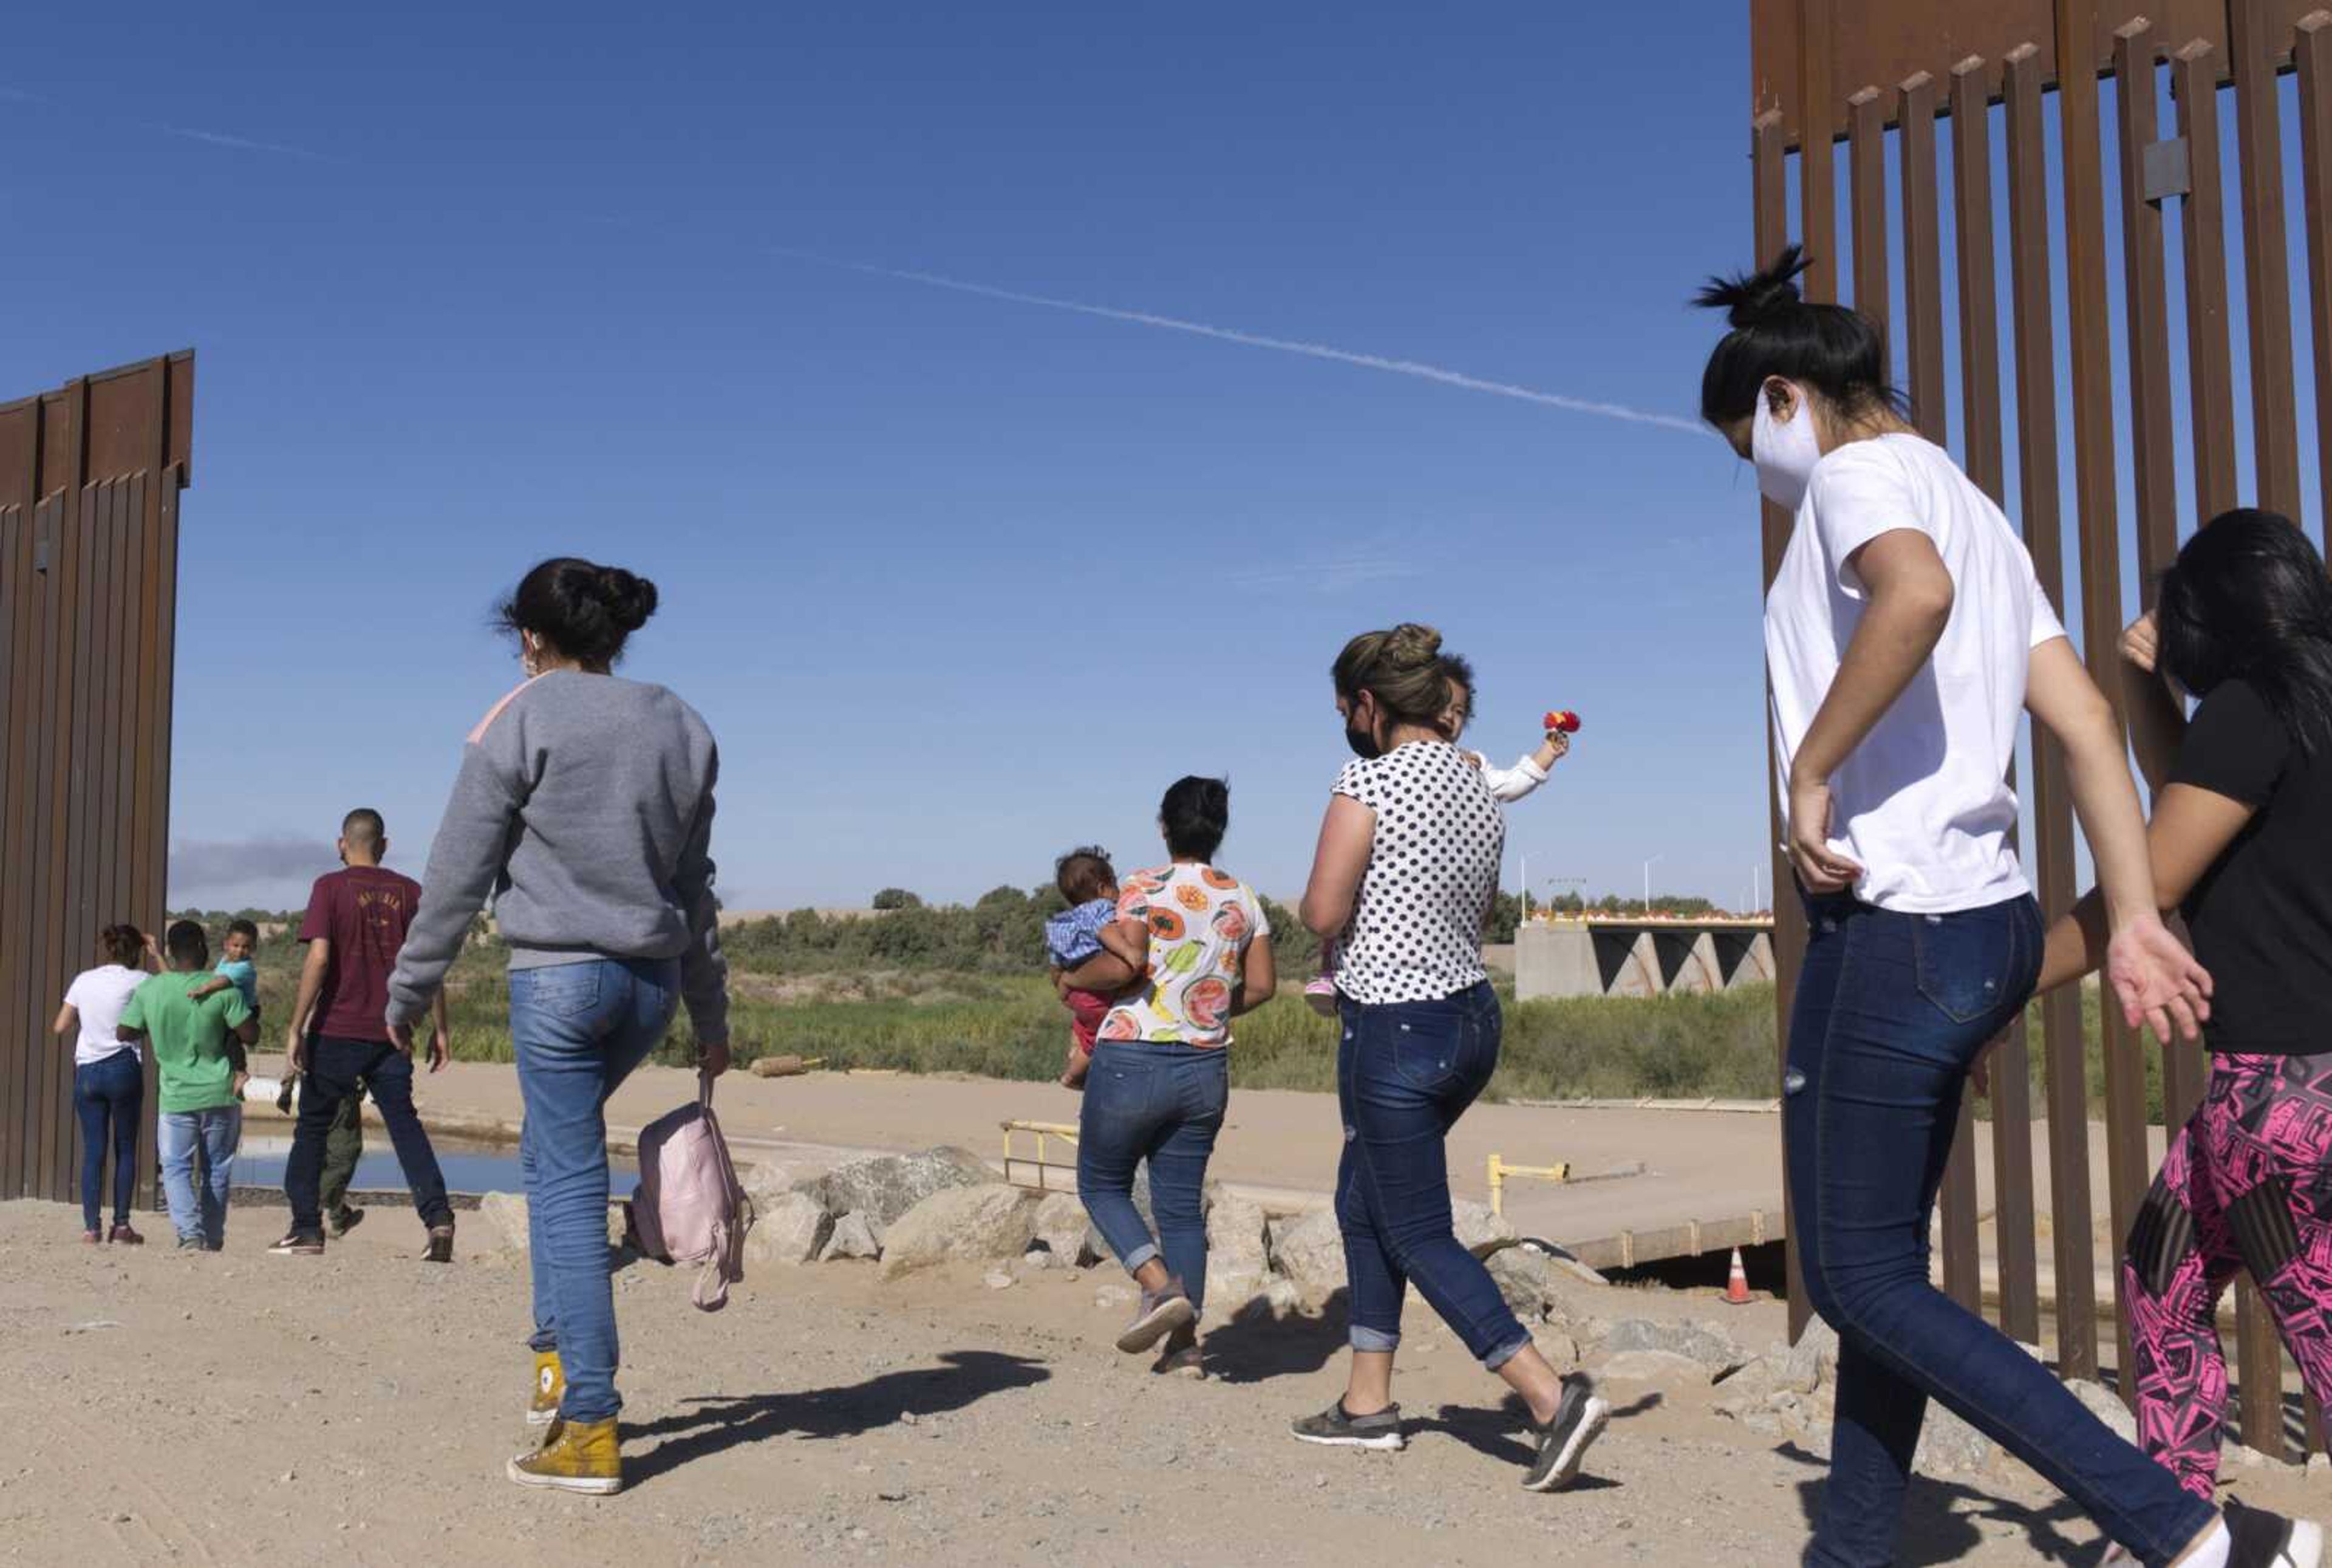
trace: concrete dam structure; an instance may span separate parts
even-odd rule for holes
[[[1775,980],[1771,920],[1633,920],[1622,917],[1529,922],[1517,930],[1515,945],[1517,999],[1588,996],[1647,997],[1674,992],[1704,993]]]

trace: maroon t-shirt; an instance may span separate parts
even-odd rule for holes
[[[413,879],[380,867],[351,866],[317,879],[297,938],[301,942],[326,939],[330,943],[322,990],[310,1025],[312,1033],[355,1041],[387,1040],[387,985],[407,932],[416,916],[422,889]]]

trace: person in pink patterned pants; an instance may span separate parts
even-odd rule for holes
[[[2213,1066],[2203,1101],[2174,1139],[2127,1238],[2122,1274],[2130,1316],[2139,1434],[2144,1449],[2200,1498],[2213,1498],[2229,1380],[2214,1318],[2221,1295],[2240,1268],[2257,1282],[2312,1393],[2332,1404],[2332,580],[2307,536],[2283,517],[2246,509],[2216,518],[2191,539],[2162,582],[2155,609],[2126,630],[2120,647],[2133,747],[2155,796],[2148,838],[2158,896],[2181,910],[2213,987],[2205,1034]],[[2094,893],[2050,931],[2040,989],[2065,984],[2095,967],[2102,946],[2102,913]],[[2260,1561],[2314,1561],[2315,1540],[2297,1540]]]

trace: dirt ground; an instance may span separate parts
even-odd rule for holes
[[[12,1328],[0,1356],[0,1560],[28,1563],[702,1563],[826,1560],[1209,1563],[1794,1563],[1822,1473],[1811,1454],[1754,1436],[1713,1412],[1714,1392],[1607,1386],[1620,1412],[1572,1492],[1537,1497],[1516,1487],[1527,1452],[1499,1392],[1421,1305],[1412,1304],[1400,1392],[1413,1426],[1407,1453],[1369,1454],[1299,1446],[1285,1426],[1339,1392],[1340,1334],[1333,1317],[1218,1328],[1208,1343],[1219,1375],[1204,1384],[1158,1376],[1108,1344],[1123,1308],[1095,1304],[1115,1272],[1049,1273],[992,1290],[974,1268],[880,1284],[867,1264],[756,1268],[722,1315],[694,1313],[682,1273],[637,1264],[619,1275],[628,1491],[604,1500],[524,1492],[502,1477],[502,1460],[525,1441],[527,1286],[524,1260],[490,1251],[474,1226],[452,1268],[416,1261],[421,1234],[410,1215],[384,1209],[320,1261],[265,1257],[274,1214],[237,1210],[222,1255],[81,1246],[74,1209],[29,1202],[0,1205],[0,1313]],[[1974,1483],[1918,1485],[1904,1563],[2093,1561],[2096,1532],[2027,1473],[2002,1464]],[[1717,1317],[1742,1344],[1760,1348],[1781,1333],[1778,1305],[1725,1308],[1699,1295],[1574,1285],[1573,1315]],[[2291,1506],[2299,1487],[2287,1473],[2232,1472],[2251,1501]]]

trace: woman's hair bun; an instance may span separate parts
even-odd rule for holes
[[[1802,299],[1793,280],[1811,264],[1795,243],[1785,245],[1770,266],[1761,271],[1729,277],[1712,276],[1696,297],[1695,303],[1702,307],[1726,310],[1729,327],[1737,330],[1752,328],[1769,322],[1776,314],[1800,306]]]
[[[1384,651],[1387,661],[1397,665],[1405,665],[1430,660],[1438,655],[1442,641],[1441,635],[1436,627],[1415,623],[1403,623],[1391,629],[1387,637]]]
[[[602,567],[598,575],[598,587],[614,625],[626,633],[638,629],[655,611],[658,600],[657,591],[653,582],[619,567]]]

